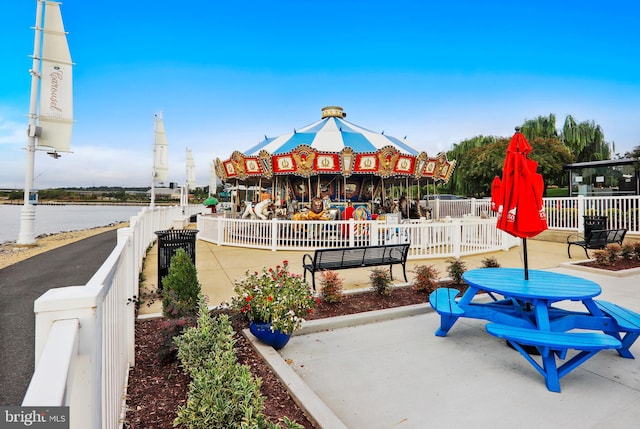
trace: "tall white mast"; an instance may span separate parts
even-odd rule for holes
[[[150,206],[151,208],[155,207],[155,190],[156,168],[156,156],[155,156],[157,141],[157,127],[158,115],[154,115],[154,141],[153,150],[154,154],[153,159],[152,176],[151,185]]]
[[[155,182],[166,182],[168,179],[168,146],[162,118],[162,113],[154,116],[154,135],[153,166],[151,192],[151,199],[150,206],[155,207]]]
[[[24,205],[21,211],[21,222],[17,245],[36,245],[34,228],[35,220],[35,208],[30,198],[34,191],[34,175],[35,153],[38,147],[46,147],[47,153],[57,159],[61,156],[58,152],[69,152],[72,132],[73,120],[72,63],[60,10],[60,3],[51,1],[37,0],[33,61],[31,71],[31,86],[27,134]]]
[[[186,182],[187,190],[196,190],[196,169],[194,159],[190,148],[186,148]]]
[[[37,128],[37,107],[39,80],[40,76],[39,72],[40,66],[40,49],[42,34],[43,1],[38,1],[36,11],[35,35],[34,42],[34,49],[32,67],[30,71],[31,77],[31,86],[29,112],[28,116],[27,143],[26,151],[27,155],[25,178],[24,197],[24,204],[21,210],[21,224],[17,244],[24,245],[35,245],[35,206],[30,203],[29,199],[34,183],[34,171]]]

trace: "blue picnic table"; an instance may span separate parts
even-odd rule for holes
[[[458,289],[439,288],[430,295],[430,305],[441,315],[441,324],[436,332],[436,336],[445,336],[460,317],[483,319],[491,322],[485,327],[488,333],[508,341],[545,379],[547,387],[550,391],[560,392],[559,379],[603,349],[616,349],[623,358],[634,358],[629,349],[640,334],[640,314],[606,301],[594,300],[601,292],[600,286],[592,281],[578,277],[547,271],[529,270],[529,278],[525,281],[523,269],[511,268],[484,268],[466,271],[463,276],[468,288],[460,299]],[[553,305],[563,301],[573,301],[582,303],[583,311],[566,310]],[[578,351],[559,367],[557,360],[565,360],[569,349]],[[531,347],[539,354],[542,364],[537,362]],[[480,294],[490,299],[473,301]]]

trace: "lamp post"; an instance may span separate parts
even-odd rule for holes
[[[29,246],[33,246],[36,244],[35,233],[35,207],[30,201],[30,196],[33,189],[34,181],[34,172],[36,141],[40,131],[37,125],[37,109],[38,91],[40,76],[40,50],[42,31],[43,2],[37,1],[36,16],[33,60],[32,67],[30,71],[31,77],[31,85],[28,129],[27,130],[26,165],[24,195],[24,202],[21,212],[20,232],[16,242],[18,245]]]

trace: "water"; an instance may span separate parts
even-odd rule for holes
[[[133,216],[137,215],[143,208],[142,206],[81,205],[36,205],[35,236],[63,232],[80,230],[109,225],[117,222],[128,221]],[[17,240],[20,230],[20,212],[23,205],[10,205],[0,204],[0,243]]]

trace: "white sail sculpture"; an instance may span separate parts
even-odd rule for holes
[[[52,148],[54,152],[69,152],[70,148],[73,120],[72,75],[72,63],[62,20],[59,3],[45,2],[45,10],[43,43],[41,63],[41,74],[39,124],[42,130],[37,142],[38,146],[42,146]]]
[[[193,158],[191,149],[186,148],[186,180],[187,190],[195,190],[196,186],[196,170],[195,163]]]
[[[25,175],[24,204],[21,210],[20,231],[16,243],[20,245],[35,245],[35,204],[37,198],[34,186],[35,154],[37,147],[42,147],[56,159],[60,157],[59,152],[70,152],[73,118],[72,81],[72,62],[60,10],[60,2],[37,0],[34,45],[32,60],[30,101],[29,108],[26,151],[27,157]]]
[[[158,182],[163,183],[168,181],[168,145],[162,117],[162,113],[155,115],[154,130],[154,146],[153,167],[151,191],[151,201],[150,206],[155,207],[155,183]]]

